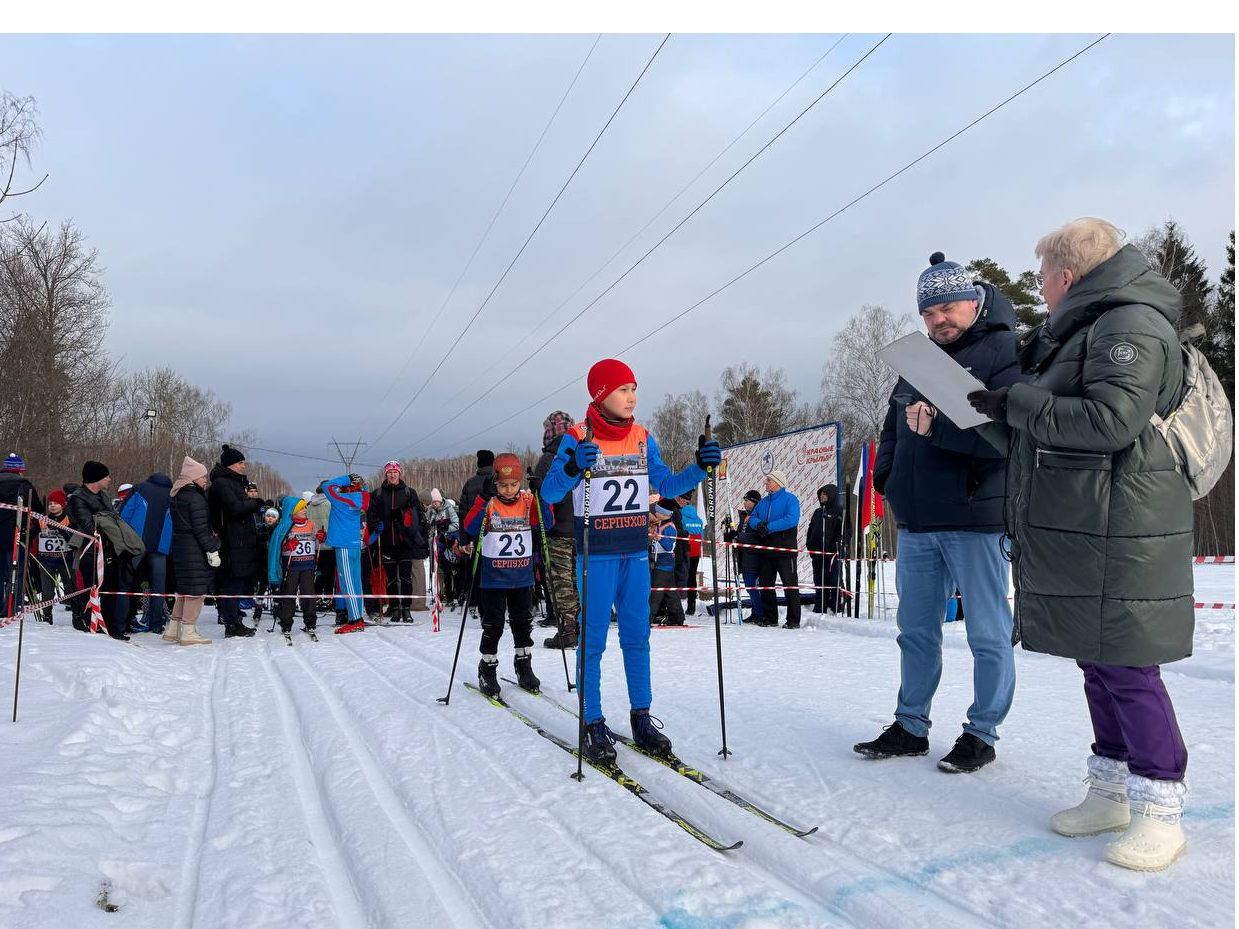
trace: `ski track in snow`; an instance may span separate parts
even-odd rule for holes
[[[661,797],[668,799],[672,806],[699,823],[720,824],[716,836],[727,842],[741,835],[745,840],[744,849],[726,854],[726,866],[741,866],[795,901],[817,919],[867,926],[901,926],[915,913],[924,914],[927,903],[919,887],[915,902],[893,900],[889,893],[877,908],[861,901],[858,913],[848,913],[847,898],[836,899],[820,885],[831,881],[804,875],[796,863],[805,850],[801,843],[813,843],[813,838],[800,839],[784,834],[737,808],[733,816],[731,807],[653,761],[617,746],[621,767]],[[539,698],[527,695],[509,685],[504,688],[505,696],[524,713],[545,728],[571,740],[576,738],[576,723]],[[957,902],[938,897],[947,910],[940,916],[954,926],[985,925],[970,918],[978,915]],[[898,876],[882,868],[879,875],[889,883],[892,894],[902,896],[907,888]],[[428,664],[424,658],[384,636],[383,641],[422,664]],[[531,741],[531,751],[537,748],[553,760],[564,753],[549,745],[543,746]],[[528,741],[539,738],[516,720],[512,731],[519,736],[525,729]],[[817,848],[822,857],[833,860],[838,854],[828,846]],[[675,833],[679,829],[668,822],[664,828]]]
[[[458,684],[474,677],[478,626],[470,622],[451,705],[441,706],[460,617],[448,617],[439,636],[426,624],[286,645],[275,635],[180,649],[141,635],[141,649],[71,631],[57,610],[55,628],[27,622],[20,724],[1,722],[0,925],[7,929],[111,926],[231,929],[405,929],[800,929],[804,927],[929,925],[1110,928],[1118,921],[1149,927],[1207,927],[1235,925],[1234,611],[1197,611],[1196,655],[1163,670],[1189,747],[1188,853],[1165,874],[1136,874],[1104,863],[1105,836],[1068,840],[1048,831],[1047,815],[1080,799],[1090,729],[1078,670],[1068,661],[1017,651],[1017,700],[1000,734],[998,763],[971,777],[935,771],[971,700],[971,664],[961,623],[944,627],[944,664],[928,758],[867,762],[849,749],[890,722],[899,668],[892,609],[887,620],[806,617],[801,632],[724,626],[730,760],[716,759],[719,737],[712,625],[652,637],[656,708],[682,758],[771,811],[820,833],[797,840],[621,745],[620,763],[657,796],[723,841],[746,840],[736,852],[712,852],[594,771],[576,784],[573,759]],[[620,652],[613,633],[604,661],[603,706],[619,729],[628,723]],[[576,721],[547,702],[504,685],[510,703],[551,731],[575,741]],[[1197,600],[1234,600],[1234,566],[1196,566]],[[549,693],[569,707],[559,654],[539,648],[534,662]],[[0,681],[11,680],[16,635],[0,631]],[[102,888],[120,912],[107,914],[94,903]]]
[[[305,687],[295,684],[263,642],[263,662],[280,692],[281,709],[296,756],[299,787],[304,802],[315,811],[319,834],[331,833],[320,845],[332,848],[323,863],[337,878],[331,896],[340,906],[341,926],[407,926],[480,927],[486,925],[468,917],[473,908],[467,902],[462,905],[451,894],[445,902],[433,881],[416,881],[412,873],[431,865],[400,853],[400,844],[409,852],[416,851],[400,828],[392,828],[391,818],[400,818],[399,806],[391,803],[384,781],[319,686],[311,682],[327,711],[311,720],[304,714],[315,698],[294,700],[292,696]],[[334,739],[323,733],[326,715],[333,719]],[[339,876],[346,874],[355,898],[342,885]]]
[[[346,642],[346,649],[356,658],[404,704],[415,710],[430,711],[428,716],[435,727],[448,731],[468,744],[480,763],[492,770],[499,784],[514,779],[533,797],[538,793],[539,785],[501,765],[482,740],[452,719],[449,712],[437,713],[435,707],[428,707],[412,699],[390,675],[358,648]],[[619,881],[600,881],[603,872],[592,870],[575,876],[576,881],[588,883],[583,893],[599,894],[622,904],[632,914],[632,904],[645,911],[650,919],[658,916],[657,900],[642,895],[641,888]],[[606,865],[614,867],[620,864],[604,851],[585,845],[578,831],[556,816],[548,804],[537,801],[526,806],[530,813],[562,840],[570,843],[583,861],[595,857]],[[414,656],[397,649],[407,658]],[[468,696],[467,692],[461,690],[461,696]]]
[[[404,804],[382,772],[370,750],[357,735],[352,724],[356,719],[349,719],[340,702],[302,654],[294,649],[294,656],[317,686],[340,730],[344,734],[369,786],[384,814],[395,828],[411,856],[405,859],[410,867],[421,871],[427,888],[440,904],[451,925],[460,929],[486,929],[488,923],[477,916],[474,905],[454,874],[444,866],[417,825],[409,816]],[[426,914],[428,920],[433,914]]]
[[[550,762],[564,764],[564,768],[556,768],[556,774],[566,777],[574,765],[562,760],[568,757],[557,748],[543,741],[520,722],[513,720],[508,721],[515,724],[511,728],[515,736],[527,739],[539,739],[535,742],[529,742],[529,752],[533,754],[540,754],[547,757]],[[616,860],[615,856],[609,856],[594,848],[590,848],[582,844],[578,836],[580,831],[573,830],[560,819],[551,814],[550,810],[543,809],[560,834],[568,834],[572,836],[572,840],[588,857],[597,857],[601,860],[617,870],[622,870],[623,862]],[[413,659],[417,663],[428,666],[433,671],[440,671],[419,655],[400,647],[387,638],[382,638],[383,642],[398,650],[406,660]],[[353,649],[354,653],[367,662],[376,674],[388,684],[394,691],[399,692],[399,687],[395,685],[391,679],[371,661],[359,653],[357,649]],[[602,782],[593,782],[592,778],[595,774],[587,767],[588,772],[587,777],[592,789],[596,790],[601,787],[602,795],[620,789]],[[486,708],[477,702],[477,697],[458,687],[457,695],[462,697],[462,701],[466,704],[476,704],[475,709],[480,705],[484,711]],[[679,841],[688,850],[694,850],[699,847],[695,839],[684,835]],[[651,917],[656,917],[659,911],[658,902],[647,897],[643,900],[647,903]],[[811,898],[798,893],[794,896],[802,896],[802,904],[811,909],[817,909],[820,905]],[[664,821],[663,829],[669,830],[670,834],[679,834],[679,827]],[[524,779],[523,784],[526,789],[535,790],[535,782],[530,784],[529,779]],[[595,818],[598,814],[597,808],[587,809],[587,814]],[[641,891],[626,884],[627,889],[641,896]],[[451,723],[457,732],[466,732],[456,723]],[[549,919],[563,919],[563,914],[552,914]],[[574,782],[569,782],[569,790],[581,787]],[[536,925],[556,924],[545,922],[545,916],[541,922],[529,924]],[[445,719],[451,707],[444,707],[444,713]],[[488,713],[502,713],[502,711],[491,709]],[[650,813],[646,814],[654,817],[657,823],[657,814]],[[643,780],[643,784],[649,787],[649,780]],[[613,899],[613,892],[608,892],[607,896]],[[526,714],[536,718],[536,712]],[[639,803],[639,800],[632,799],[630,803]],[[484,748],[481,743],[477,743],[479,747]],[[566,735],[560,731],[559,735]],[[631,910],[626,911],[631,915]]]
[[[193,927],[197,894],[202,872],[202,851],[208,841],[207,830],[212,798],[217,780],[216,704],[219,672],[219,653],[213,653],[208,674],[209,686],[203,706],[202,723],[204,751],[203,768],[206,773],[201,780],[199,793],[194,805],[194,814],[181,875],[181,885],[174,925],[177,929]]]

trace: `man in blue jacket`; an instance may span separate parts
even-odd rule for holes
[[[798,629],[800,625],[801,607],[797,567],[797,541],[800,516],[800,503],[797,497],[786,490],[787,478],[784,472],[775,469],[766,476],[765,485],[768,494],[755,506],[749,519],[748,526],[760,539],[759,544],[770,548],[759,550],[759,583],[761,587],[762,618],[753,622],[761,626],[778,626],[776,576],[783,591],[787,609],[786,629]]]
[[[974,658],[974,697],[962,734],[937,767],[948,772],[972,772],[994,760],[997,728],[1010,710],[1015,687],[1011,609],[1007,599],[1009,572],[1000,541],[1004,530],[1005,452],[973,429],[961,429],[934,408],[908,383],[900,378],[894,389],[882,431],[874,472],[874,487],[886,496],[899,526],[896,572],[901,680],[894,722],[876,740],[855,745],[854,751],[873,759],[927,754],[931,704],[942,670],[942,619],[957,586],[968,604],[967,639]],[[966,269],[936,252],[918,281],[918,308],[929,335],[952,359],[992,390],[1021,381],[1015,350],[1015,316],[1010,302],[988,283],[974,283]]]
[[[354,473],[333,478],[323,483],[324,489],[331,503],[331,517],[326,536],[326,543],[332,546],[336,553],[337,600],[335,608],[346,610],[347,622],[337,622],[337,634],[363,630],[365,617],[360,557],[363,531],[362,518],[369,508],[369,493],[364,488],[362,478]]]
[[[167,619],[167,611],[164,597],[167,565],[167,556],[171,549],[172,527],[170,505],[172,482],[168,475],[158,472],[150,475],[147,480],[133,487],[125,499],[120,515],[143,540],[145,551],[135,564],[134,587],[143,579],[147,581],[149,594],[143,620],[134,623],[139,598],[132,598],[129,610],[130,632],[163,632]]]

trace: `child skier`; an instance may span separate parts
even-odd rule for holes
[[[652,589],[649,601],[650,624],[656,623],[661,608],[666,605],[666,617],[661,624],[671,626],[683,626],[685,621],[676,581],[675,567],[678,534],[674,521],[674,502],[661,498],[651,509],[649,531],[651,567],[651,587],[661,589]]]
[[[676,475],[662,462],[654,436],[633,420],[638,385],[630,368],[620,360],[606,359],[594,364],[586,379],[591,400],[584,422],[574,425],[565,436],[541,488],[544,503],[555,504],[572,491],[578,538],[577,575],[581,587],[584,533],[589,531],[588,602],[583,603],[584,639],[578,647],[578,680],[582,681],[585,731],[584,751],[594,763],[609,765],[616,761],[613,739],[602,712],[599,677],[612,606],[616,610],[630,705],[630,719],[634,740],[649,751],[670,754],[671,742],[659,732],[648,712],[652,701],[649,656],[649,611],[650,577],[648,557],[649,492],[652,486],[668,498],[688,490],[705,479],[705,468],[722,462],[718,443],[700,438],[695,463]],[[585,527],[583,474],[590,469],[590,525]],[[585,442],[586,423],[592,426],[594,440]]]
[[[39,571],[38,583],[42,600],[48,600],[56,596],[56,587],[58,579],[63,589],[63,594],[73,593],[73,573],[71,569],[68,527],[68,518],[65,512],[66,498],[63,490],[57,489],[49,493],[47,501],[47,517],[34,514],[39,524],[35,558]],[[39,610],[39,621],[52,624],[52,605]]]
[[[282,631],[286,636],[291,632],[295,605],[291,595],[299,595],[305,632],[313,632],[316,628],[316,603],[314,592],[318,545],[318,529],[309,517],[306,502],[300,497],[286,496],[281,503],[281,518],[272,531],[268,555],[268,578],[272,590],[290,599],[278,599],[275,610]]]
[[[540,682],[532,670],[532,609],[534,588],[533,555],[534,550],[533,529],[553,524],[553,513],[544,500],[539,513],[532,493],[521,489],[522,463],[515,454],[505,453],[496,457],[494,464],[494,496],[487,500],[478,496],[461,531],[468,540],[481,538],[480,577],[477,589],[483,630],[480,647],[479,690],[491,697],[501,693],[497,678],[498,646],[503,630],[506,610],[515,648],[514,668],[519,686],[533,693],[540,692]]]

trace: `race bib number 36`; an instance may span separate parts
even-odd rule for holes
[[[317,552],[317,540],[313,538],[305,538],[301,539],[297,539],[291,557],[302,558],[314,557]]]

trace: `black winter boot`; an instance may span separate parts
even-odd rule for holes
[[[575,622],[565,623],[564,628],[553,636],[544,640],[544,647],[551,649],[573,649],[577,648],[578,634]]]
[[[956,741],[952,750],[938,762],[937,768],[948,773],[971,773],[995,760],[996,754],[993,747],[971,733],[963,733]]]
[[[586,724],[584,736],[584,754],[587,759],[595,764],[606,767],[616,765],[616,752],[614,746],[614,737],[607,726],[604,717],[595,722]]]
[[[255,630],[248,627],[239,622],[238,623],[228,624],[225,627],[225,637],[251,637],[255,635]]]
[[[922,756],[928,754],[929,744],[927,737],[913,736],[897,722],[885,728],[882,734],[874,740],[854,745],[853,751],[868,758],[881,759],[902,756]]]

